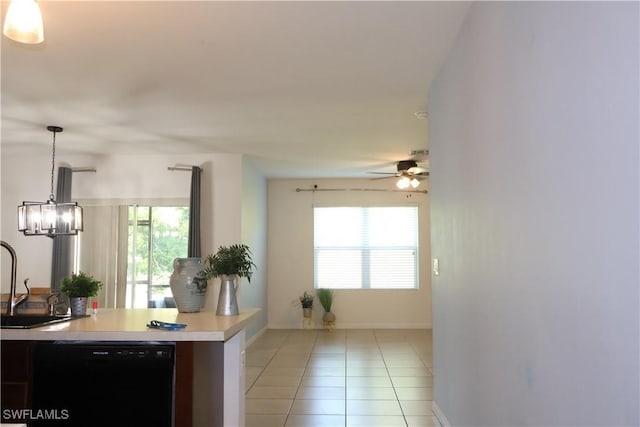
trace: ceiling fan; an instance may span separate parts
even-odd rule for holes
[[[418,187],[421,180],[426,179],[429,175],[429,171],[423,167],[419,167],[417,161],[412,159],[408,160],[404,160],[397,162],[397,172],[370,172],[368,173],[387,175],[385,176],[371,179],[376,179],[399,178],[395,185],[400,189],[405,189],[410,186],[414,188]]]

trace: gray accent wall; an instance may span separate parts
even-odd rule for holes
[[[431,172],[431,219],[432,257],[439,259],[440,275],[433,277],[434,375],[436,409],[446,423],[455,426],[639,426],[639,158],[639,6],[638,2],[477,2],[472,5],[456,41],[429,93]]]

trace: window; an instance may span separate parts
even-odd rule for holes
[[[165,298],[172,297],[169,285],[169,278],[173,271],[173,259],[181,257],[187,257],[188,249],[188,235],[189,207],[130,206],[128,216],[129,221],[128,240],[128,257],[127,280],[125,308],[165,307]]]
[[[416,289],[418,285],[418,206],[397,206],[393,207],[314,207],[314,288],[351,289]]]

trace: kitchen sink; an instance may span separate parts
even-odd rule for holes
[[[78,318],[85,317],[87,316],[77,316],[73,317],[69,315],[20,315],[10,316],[2,315],[0,327],[3,329],[29,329],[67,321]]]

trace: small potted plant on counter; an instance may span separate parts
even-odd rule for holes
[[[303,311],[303,317],[307,318],[311,318],[312,316],[312,310],[313,306],[314,296],[306,291],[305,291],[303,295],[299,297],[300,303],[302,307]]]
[[[101,282],[82,272],[77,274],[73,273],[72,275],[64,278],[61,282],[61,292],[67,295],[70,299],[71,313],[72,316],[81,316],[86,315],[87,305],[89,297],[95,297],[102,286]]]

